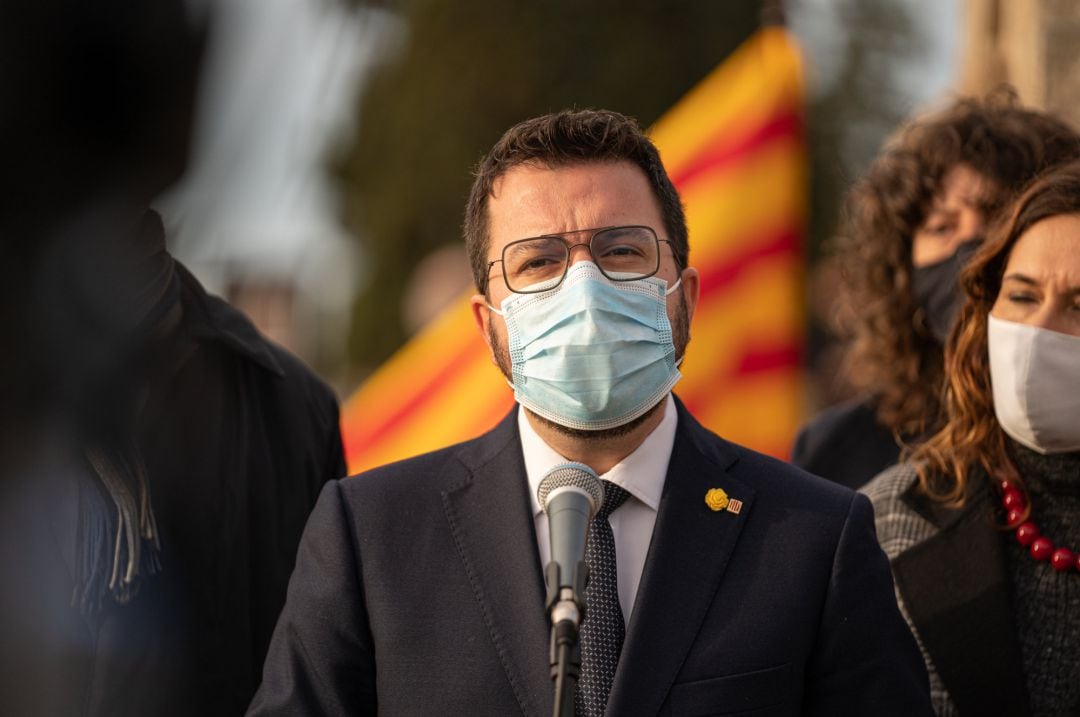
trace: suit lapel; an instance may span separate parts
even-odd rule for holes
[[[446,514],[457,550],[473,589],[494,647],[523,713],[531,715],[551,712],[553,687],[549,676],[547,654],[549,633],[543,605],[544,591],[524,463],[517,431],[516,412],[511,412],[492,433],[467,447],[459,456],[469,470],[461,483],[443,493]]]
[[[945,511],[926,507],[917,495],[908,494],[904,500],[941,529],[937,534],[897,556],[893,562],[894,577],[906,609],[937,672],[960,713],[1028,715],[1028,702],[1024,684],[1021,656],[1012,612],[1010,583],[1006,570],[1001,534],[992,527],[988,497],[985,489],[961,511]],[[979,669],[972,669],[972,660],[979,662]]]
[[[657,714],[694,640],[717,591],[733,549],[752,506],[754,490],[731,477],[725,470],[735,459],[734,455],[722,453],[702,441],[705,432],[680,404],[678,428],[652,538],[608,706],[608,714]],[[717,487],[743,502],[740,513],[712,510],[705,503],[706,491]]]

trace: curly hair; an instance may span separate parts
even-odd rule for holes
[[[987,330],[988,317],[1000,291],[1010,252],[1022,236],[1038,222],[1055,216],[1080,213],[1080,160],[1048,170],[1017,199],[1000,224],[976,253],[960,277],[967,298],[945,348],[945,363],[948,379],[944,394],[945,424],[939,431],[911,451],[910,459],[916,466],[922,491],[936,501],[961,506],[969,494],[969,482],[976,467],[992,478],[1021,482],[1007,451],[1005,435],[996,418],[990,379]]]
[[[959,99],[941,111],[906,124],[885,146],[866,174],[852,188],[846,200],[844,230],[835,245],[843,277],[839,309],[850,343],[843,372],[854,388],[874,398],[877,420],[902,440],[923,436],[941,426],[940,390],[945,376],[941,345],[932,336],[912,293],[912,249],[914,233],[923,223],[948,171],[963,164],[989,180],[983,210],[991,220],[1004,204],[1043,169],[1080,156],[1080,136],[1066,124],[1046,114],[1020,107],[1014,92],[1005,87],[983,99]]]
[[[477,166],[465,213],[463,232],[476,287],[482,294],[487,292],[487,254],[490,242],[487,208],[496,180],[515,167],[528,164],[556,168],[574,164],[629,161],[643,171],[658,202],[677,265],[681,269],[688,266],[689,255],[688,236],[684,211],[680,198],[662,163],[657,149],[635,120],[616,112],[604,110],[563,110],[521,122],[508,130]]]

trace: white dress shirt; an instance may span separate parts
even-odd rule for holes
[[[619,598],[625,622],[629,622],[650,543],[673,446],[677,421],[677,413],[673,399],[669,393],[663,407],[664,417],[638,448],[600,477],[625,489],[630,495],[626,502],[612,513],[609,519],[615,540]],[[568,461],[553,449],[533,430],[523,408],[519,406],[518,423],[528,480],[541,566],[546,566],[550,559],[548,519],[537,499],[537,489],[542,479],[551,468]]]

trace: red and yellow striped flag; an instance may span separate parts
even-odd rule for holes
[[[803,264],[802,244],[806,214],[806,158],[802,123],[803,90],[800,57],[787,30],[766,27],[755,34],[656,123],[650,133],[686,206],[692,264],[701,273],[701,296],[691,329],[692,339],[676,392],[700,421],[725,438],[773,455],[784,456],[800,418],[802,379],[800,357],[804,331],[802,288]],[[472,319],[465,296],[385,363],[345,404],[341,418],[349,469],[353,473],[477,436],[494,425],[513,405],[513,394],[494,365]]]

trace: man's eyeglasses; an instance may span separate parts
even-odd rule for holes
[[[508,290],[515,293],[538,293],[555,288],[562,282],[568,272],[571,250],[578,246],[587,246],[595,264],[606,277],[613,281],[632,281],[652,276],[658,271],[660,263],[659,243],[669,240],[659,240],[654,230],[646,226],[619,226],[577,230],[563,233],[523,239],[509,243],[503,249],[501,259],[488,262],[488,275],[495,263],[502,263],[502,274]],[[571,243],[567,237],[587,235],[586,241]]]

